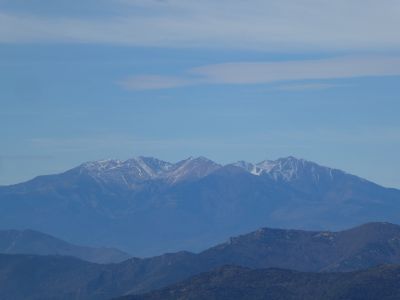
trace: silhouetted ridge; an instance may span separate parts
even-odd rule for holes
[[[384,266],[364,271],[349,273],[305,273],[274,269],[267,269],[251,270],[237,267],[227,266],[208,273],[204,273],[167,288],[142,295],[122,297],[118,300],[174,300],[178,299],[193,300],[198,299],[221,300],[308,300],[322,299],[329,300],[341,300],[345,299],[360,300],[392,300],[400,298],[400,286],[397,281],[400,274],[400,267],[394,266]]]
[[[251,233],[232,238],[227,242],[216,246],[197,254],[183,251],[143,259],[133,258],[117,264],[102,265],[89,263],[68,257],[54,256],[8,255],[0,255],[0,299],[26,300],[35,299],[57,299],[103,300],[118,296],[141,293],[165,287],[205,272],[211,272],[199,276],[165,290],[172,291],[173,299],[187,299],[187,293],[191,291],[201,299],[217,299],[224,293],[231,290],[232,285],[239,289],[239,295],[246,295],[250,287],[254,288],[250,295],[258,289],[264,293],[264,287],[278,288],[279,293],[268,294],[271,299],[277,295],[286,296],[285,286],[292,288],[294,293],[302,286],[306,287],[301,292],[311,291],[315,283],[319,291],[335,289],[336,284],[330,285],[337,279],[345,278],[338,283],[355,282],[366,274],[370,274],[368,270],[351,275],[331,273],[325,276],[325,272],[336,272],[362,270],[384,264],[400,264],[400,226],[386,223],[369,223],[352,229],[338,232],[292,230],[264,228]],[[394,271],[389,267],[382,267],[385,273],[375,273],[374,268],[371,274],[377,274],[377,280],[381,279],[379,274],[390,277],[398,283],[398,268],[394,267]],[[161,294],[155,292],[149,295],[159,298]],[[315,299],[330,299],[318,295]],[[238,295],[227,293],[232,297]]]

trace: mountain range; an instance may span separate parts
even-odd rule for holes
[[[317,284],[318,291],[335,287],[334,280],[338,280],[341,284],[351,277],[356,281],[363,273],[354,273],[354,278],[346,275],[324,275],[328,273],[349,272],[371,268],[384,264],[400,264],[400,226],[388,223],[369,223],[347,230],[338,232],[290,230],[265,228],[240,236],[229,239],[228,241],[197,254],[186,252],[171,253],[145,259],[133,258],[117,264],[96,264],[65,256],[9,255],[0,254],[0,299],[29,300],[38,299],[43,300],[52,299],[101,300],[131,294],[139,294],[168,286],[197,275],[201,277],[168,288],[169,293],[183,296],[164,299],[187,299],[183,290],[194,290],[194,295],[200,295],[198,299],[206,299],[200,297],[205,290],[210,289],[217,290],[229,286],[230,278],[213,271],[227,265],[234,265],[239,267],[238,277],[232,277],[232,283],[243,281],[243,285],[236,286],[244,293],[252,284],[258,286],[267,280],[265,276],[270,274],[272,279],[268,279],[269,286],[276,290],[280,286],[274,286],[277,281],[282,282],[280,288],[285,287],[285,281],[293,285],[293,294],[301,287],[300,283],[308,282],[306,288]],[[284,268],[293,270],[280,272],[270,271],[251,271],[246,269]],[[163,299],[157,291],[146,299]],[[206,279],[210,276],[216,277],[216,281]],[[210,275],[199,275],[210,271]],[[391,277],[391,280],[398,280],[398,277]],[[400,274],[397,266],[395,274]],[[354,299],[352,298],[331,298],[335,299]],[[387,287],[383,280],[382,287]],[[326,299],[317,297],[313,299]]]
[[[400,267],[396,266],[384,266],[362,271],[347,273],[307,273],[275,269],[264,269],[254,270],[232,266],[225,266],[210,272],[199,275],[167,288],[142,295],[119,297],[115,300],[205,300],[284,300],[313,300],[317,299],[332,300],[393,300],[400,299],[400,287],[399,283]]]
[[[0,230],[0,254],[22,254],[45,255],[52,255],[71,256],[91,262],[100,263],[115,263],[124,261],[132,256],[117,249],[109,248],[99,248],[87,247],[75,245],[43,233],[31,230]]]
[[[191,158],[175,163],[171,163],[148,157],[138,157],[127,160],[109,160],[89,162],[60,174],[41,176],[20,184],[0,187],[0,228],[31,229],[45,232],[77,244],[114,247],[141,257],[182,250],[201,251],[231,236],[255,230],[263,226],[315,230],[339,230],[370,221],[381,221],[398,222],[400,207],[400,190],[383,187],[343,171],[322,166],[306,160],[289,157],[254,164],[243,161],[226,165],[221,165],[203,157]]]

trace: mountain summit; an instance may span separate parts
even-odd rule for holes
[[[198,251],[229,237],[264,226],[286,228],[337,230],[372,221],[382,221],[397,222],[400,209],[400,190],[386,188],[340,170],[322,166],[310,161],[289,157],[255,163],[241,161],[233,164],[221,165],[203,157],[190,158],[174,163],[164,161],[150,157],[138,157],[126,160],[104,160],[85,163],[64,173],[37,177],[27,182],[0,188],[0,228],[29,228],[51,234],[78,244],[107,245],[121,249],[138,256],[146,256],[184,249]]]
[[[184,160],[174,163],[163,161],[155,158],[139,156],[125,161],[119,160],[105,160],[89,162],[83,164],[77,168],[80,173],[84,173],[104,183],[113,183],[131,186],[134,182],[152,180],[162,180],[174,184],[180,181],[198,179],[202,178],[217,170],[225,167],[204,157],[190,157]],[[238,167],[253,175],[260,176],[266,176],[275,181],[293,181],[305,179],[311,179],[315,182],[322,180],[332,180],[335,175],[345,175],[343,171],[322,166],[310,161],[289,156],[285,158],[280,158],[276,160],[267,160],[257,163],[242,161],[227,165],[230,166]]]
[[[119,160],[107,160],[88,162],[83,164],[77,168],[80,173],[84,173],[104,183],[111,183],[124,184],[129,187],[135,182],[139,181],[154,180],[164,180],[170,183],[176,183],[180,181],[185,180],[200,178],[205,176],[222,166],[206,158],[202,157],[195,158],[191,157],[174,164],[151,157],[144,157],[141,156],[123,161]]]
[[[299,180],[305,177],[308,179],[313,179],[314,181],[318,181],[322,178],[320,177],[333,179],[334,173],[341,174],[345,173],[342,171],[322,166],[310,161],[289,156],[290,157],[282,158],[275,160],[267,160],[254,164],[242,161],[232,164],[233,165],[242,168],[253,175],[262,176],[268,176],[272,179],[278,181],[292,181]]]

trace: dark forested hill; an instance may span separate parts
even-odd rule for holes
[[[339,232],[286,230],[265,228],[248,234],[232,238],[227,242],[197,254],[186,252],[171,253],[145,259],[133,258],[117,264],[94,264],[69,257],[59,256],[0,255],[0,299],[28,300],[33,299],[55,299],[100,300],[128,294],[142,293],[167,286],[201,273],[210,271],[228,264],[254,269],[269,268],[283,268],[306,272],[331,271],[349,271],[360,270],[383,264],[400,264],[400,226],[388,223],[369,223],[355,228]],[[312,278],[332,278],[316,275],[306,275]],[[295,271],[283,274],[298,274]]]
[[[400,299],[400,266],[383,266],[362,271],[347,273],[305,273],[275,269],[262,269],[252,270],[238,267],[226,266],[211,272],[198,275],[183,282],[158,291],[151,292],[144,295],[130,296],[118,298],[118,300],[201,300],[311,300],[319,299],[332,300],[393,300]]]

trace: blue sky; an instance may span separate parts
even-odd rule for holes
[[[243,1],[143,0],[85,0],[77,1],[47,0],[0,0],[0,184],[16,183],[38,175],[63,171],[85,161],[107,158],[127,158],[139,155],[155,156],[170,161],[176,161],[189,156],[203,155],[222,163],[244,159],[252,162],[292,155],[342,169],[385,185],[400,188],[400,117],[400,33],[400,2],[389,0],[378,1],[362,0]]]

